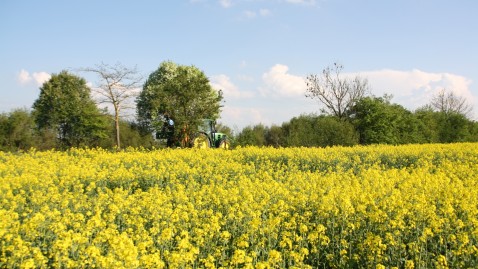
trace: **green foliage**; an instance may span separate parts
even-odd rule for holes
[[[350,122],[342,120],[334,116],[329,116],[323,115],[319,116],[313,115],[303,115],[293,118],[290,122],[286,122],[280,126],[275,125],[268,127],[261,124],[246,127],[241,131],[237,137],[237,143],[242,146],[247,146],[251,145],[258,146],[287,147],[322,147],[338,145],[348,146],[358,144],[358,136],[355,131],[353,126]]]
[[[266,144],[273,147],[277,148],[285,145],[285,140],[283,128],[281,126],[273,125],[269,128],[267,128],[265,135]]]
[[[151,134],[143,135],[140,132],[139,127],[137,123],[131,121],[119,120],[119,124],[121,131],[120,142],[123,148],[133,147],[136,148],[150,148],[159,146],[154,140]],[[109,120],[112,124],[109,125],[108,132],[108,138],[103,139],[100,146],[104,148],[112,148],[116,146],[115,142],[116,136],[116,130],[113,118],[108,114]]]
[[[7,151],[23,150],[27,150],[34,146],[35,142],[34,123],[30,113],[25,109],[16,109],[9,113],[0,114],[0,150]]]
[[[418,131],[422,136],[422,141],[420,142],[427,143],[440,143],[440,136],[439,132],[440,128],[440,124],[438,120],[437,113],[433,111],[433,110],[430,106],[426,106],[415,110],[414,114],[419,123],[418,126],[419,130]]]
[[[217,132],[225,133],[229,138],[232,146],[309,147],[324,147],[337,145],[348,146],[358,144],[393,144],[473,142],[478,141],[478,123],[467,118],[465,114],[449,110],[437,111],[430,105],[423,107],[411,112],[400,105],[391,103],[391,95],[382,97],[363,97],[341,118],[330,115],[302,115],[282,124],[269,127],[262,124],[246,127],[235,136],[231,128],[221,124],[216,125]],[[43,84],[39,97],[35,102],[31,113],[23,108],[7,113],[0,114],[0,150],[5,151],[27,150],[32,147],[41,150],[56,148],[64,149],[72,147],[98,147],[111,148],[115,147],[113,141],[116,134],[113,117],[100,112],[91,98],[90,91],[84,79],[63,71],[58,74],[54,74],[49,81]],[[151,148],[160,146],[151,133],[161,129],[164,115],[169,115],[175,122],[175,141],[187,136],[192,137],[202,119],[208,118],[213,120],[218,119],[223,98],[221,91],[217,91],[210,86],[208,79],[202,71],[193,66],[182,66],[168,61],[161,63],[159,68],[150,75],[136,101],[138,116],[138,122],[119,121],[122,132],[120,144],[126,147],[136,147]]]
[[[367,97],[360,100],[354,108],[355,114],[354,121],[356,128],[360,135],[360,144],[379,144],[377,143],[389,144],[426,143],[449,143],[454,142],[477,141],[476,127],[476,123],[467,119],[465,115],[451,112],[435,112],[430,106],[426,106],[419,109],[412,113],[399,105],[390,103],[388,98]]]
[[[348,146],[358,144],[358,137],[354,129],[354,126],[347,121],[338,118],[334,116],[327,116],[323,115],[319,116],[311,115],[303,115],[293,119],[288,123],[283,124],[283,130],[287,146],[301,146],[310,147],[319,146],[324,147],[328,146],[341,145]]]
[[[421,125],[420,131],[424,136],[424,142],[431,143],[437,143],[468,142],[478,141],[478,123],[470,120],[466,118],[466,115],[454,112],[435,111],[429,106],[425,106],[414,112]]]
[[[121,130],[122,130],[121,140],[121,144],[125,147],[132,147],[139,148],[137,147],[151,148],[157,146],[157,144],[154,140],[151,134],[141,135],[138,124],[132,121],[120,121]]]
[[[440,127],[439,134],[440,138],[440,142],[444,143],[459,142],[466,142],[477,141],[476,133],[473,135],[473,124],[467,119],[465,115],[453,112],[451,113],[447,113],[439,112],[437,114],[438,120]]]
[[[37,130],[32,113],[25,109],[16,109],[8,113],[4,113],[0,114],[0,151],[24,151],[33,148],[40,150],[48,150],[54,148],[56,144],[56,136],[50,129]]]
[[[39,98],[33,104],[33,113],[37,126],[40,131],[51,131],[55,133],[58,140],[57,146],[61,148],[85,146],[96,146],[100,139],[106,137],[106,123],[105,118],[100,112],[90,95],[90,89],[88,88],[84,79],[68,73],[67,71],[63,71],[58,74],[53,74],[50,80],[44,83],[40,90]]]
[[[364,97],[354,107],[354,122],[359,135],[361,144],[395,144],[416,143],[424,141],[419,133],[420,127],[419,122],[411,112],[399,105],[390,103],[390,99],[386,97]]]
[[[267,146],[265,136],[267,132],[267,128],[262,124],[257,124],[259,125],[245,127],[238,135],[236,139],[237,144],[241,146]]]
[[[175,131],[177,137],[189,135],[190,137],[197,131],[197,127],[201,119],[217,119],[219,116],[222,98],[222,93],[212,88],[206,75],[200,70],[193,66],[184,66],[176,64],[170,61],[162,62],[158,69],[151,74],[144,85],[143,89],[137,99],[137,105],[138,121],[144,133],[154,132],[160,130],[162,126],[161,117],[167,113],[174,120],[176,127]]]

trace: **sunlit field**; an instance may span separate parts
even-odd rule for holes
[[[130,149],[120,152],[112,152],[101,149],[18,153],[0,153],[0,268],[294,268],[478,268],[478,144],[464,144],[314,148],[241,148],[233,150],[199,150],[187,149],[151,151]]]

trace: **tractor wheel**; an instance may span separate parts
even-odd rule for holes
[[[202,149],[206,148],[210,148],[210,143],[208,138],[205,134],[199,133],[193,140],[193,148],[198,148]]]
[[[230,148],[230,143],[227,139],[223,139],[219,144],[218,148],[224,149],[227,150]]]

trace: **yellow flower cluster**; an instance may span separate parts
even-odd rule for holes
[[[478,268],[478,143],[462,144],[315,148],[241,148],[229,151],[188,149],[151,151],[135,149],[113,152],[100,149],[74,149],[64,152],[50,151],[46,152],[0,153],[0,268]]]

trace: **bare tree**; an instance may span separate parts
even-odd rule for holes
[[[433,96],[430,103],[432,107],[441,112],[448,113],[456,113],[461,114],[468,117],[471,112],[473,108],[468,102],[467,104],[466,98],[459,96],[455,95],[452,91],[448,91],[445,89],[441,89],[437,94]]]
[[[100,78],[100,82],[96,88],[91,89],[99,95],[98,103],[103,104],[108,104],[113,105],[116,136],[116,144],[119,149],[120,147],[120,127],[119,123],[120,119],[120,114],[123,109],[134,108],[134,105],[128,103],[129,100],[138,95],[143,78],[138,72],[136,66],[133,68],[128,68],[119,63],[112,65],[102,63],[92,68],[87,68],[81,69],[82,71],[96,73]]]
[[[341,77],[341,72],[343,68],[342,64],[334,63],[333,67],[328,67],[323,70],[321,75],[311,74],[306,77],[306,83],[307,87],[305,96],[314,99],[318,99],[318,101],[325,105],[326,109],[324,110],[342,119],[348,117],[352,108],[356,102],[366,95],[369,89],[368,80],[366,79],[362,79],[358,76],[352,79]]]

